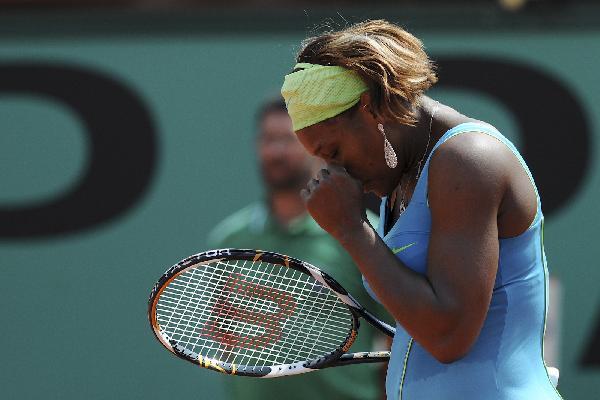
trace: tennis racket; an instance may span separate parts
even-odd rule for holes
[[[362,306],[334,279],[311,264],[279,253],[255,250],[219,249],[196,254],[181,261],[166,271],[153,288],[148,303],[149,321],[154,334],[161,344],[178,357],[205,368],[227,374],[258,377],[277,377],[300,374],[326,368],[345,365],[389,361],[390,351],[347,353],[358,334],[359,320],[363,319],[388,336],[394,336],[394,328],[380,320]]]

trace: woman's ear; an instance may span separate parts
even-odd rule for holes
[[[379,119],[379,117],[373,105],[372,100],[370,93],[367,91],[361,94],[359,102],[359,112],[361,113],[361,117],[367,121],[372,122],[376,124]]]

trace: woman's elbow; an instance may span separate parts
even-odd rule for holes
[[[439,349],[431,352],[432,356],[439,362],[443,364],[450,364],[460,360],[466,355],[468,351],[456,351],[456,349],[449,349],[439,350]]]
[[[450,364],[460,360],[467,355],[475,341],[476,340],[465,340],[464,335],[461,338],[453,340],[450,338],[439,340],[436,345],[432,346],[429,350],[431,355],[439,362],[443,364]]]

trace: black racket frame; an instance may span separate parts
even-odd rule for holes
[[[328,287],[338,295],[351,311],[352,317],[351,327],[344,342],[336,349],[315,359],[303,362],[301,366],[295,365],[289,365],[285,368],[306,368],[312,370],[361,363],[386,362],[389,358],[389,352],[366,352],[346,354],[356,338],[360,324],[359,320],[360,316],[386,335],[393,337],[395,332],[394,328],[381,321],[357,302],[334,278],[318,268],[304,261],[277,252],[246,249],[227,248],[210,250],[187,257],[171,267],[164,273],[153,287],[148,302],[148,316],[152,331],[158,341],[179,358],[208,369],[231,375],[262,377],[270,374],[274,368],[283,368],[270,366],[248,366],[229,363],[197,355],[181,346],[175,341],[160,333],[160,327],[156,318],[156,306],[162,290],[178,275],[190,267],[203,263],[219,260],[231,259],[253,261],[264,261],[293,269],[313,277],[311,270],[318,273]]]

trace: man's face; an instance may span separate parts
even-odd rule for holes
[[[287,113],[275,111],[267,113],[263,118],[259,126],[259,132],[257,143],[259,163],[264,183],[271,192],[291,190],[302,187],[310,179],[311,169],[311,156],[306,152],[293,130],[291,120]]]

